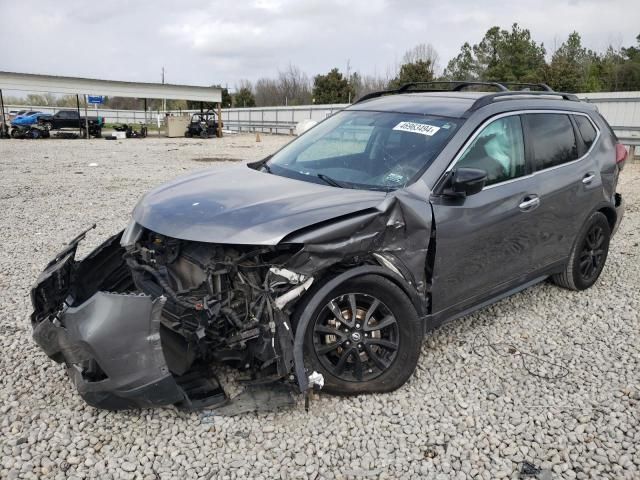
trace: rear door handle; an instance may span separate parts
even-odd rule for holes
[[[595,175],[593,172],[589,172],[583,177],[582,182],[583,184],[587,185],[591,183],[595,177]]]
[[[530,211],[536,209],[540,204],[540,198],[536,195],[531,194],[527,195],[519,205],[520,210],[525,211]]]

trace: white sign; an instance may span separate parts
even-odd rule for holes
[[[392,129],[402,131],[420,134],[428,136],[432,136],[441,128],[426,124],[412,122],[402,121]]]

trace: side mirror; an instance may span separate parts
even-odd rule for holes
[[[444,195],[462,198],[479,193],[485,185],[487,178],[487,173],[483,170],[471,168],[461,167],[450,172],[450,176],[445,185],[443,192]]]

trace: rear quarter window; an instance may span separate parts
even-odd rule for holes
[[[535,164],[538,169],[546,169],[576,160],[578,156],[577,144],[572,123],[567,114],[543,113],[524,114],[528,127],[528,136],[529,146],[532,150]]]
[[[575,115],[574,118],[580,134],[585,145],[588,150],[592,145],[597,135],[597,132],[592,123],[587,117],[580,115]]]

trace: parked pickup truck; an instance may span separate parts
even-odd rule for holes
[[[81,137],[85,137],[85,117],[79,115],[76,110],[61,110],[53,115],[43,115],[39,117],[38,124],[49,130],[72,129],[76,129],[80,128],[81,132]],[[87,117],[88,122],[89,134],[97,138],[101,137],[102,128],[104,124],[104,118],[99,116]]]

